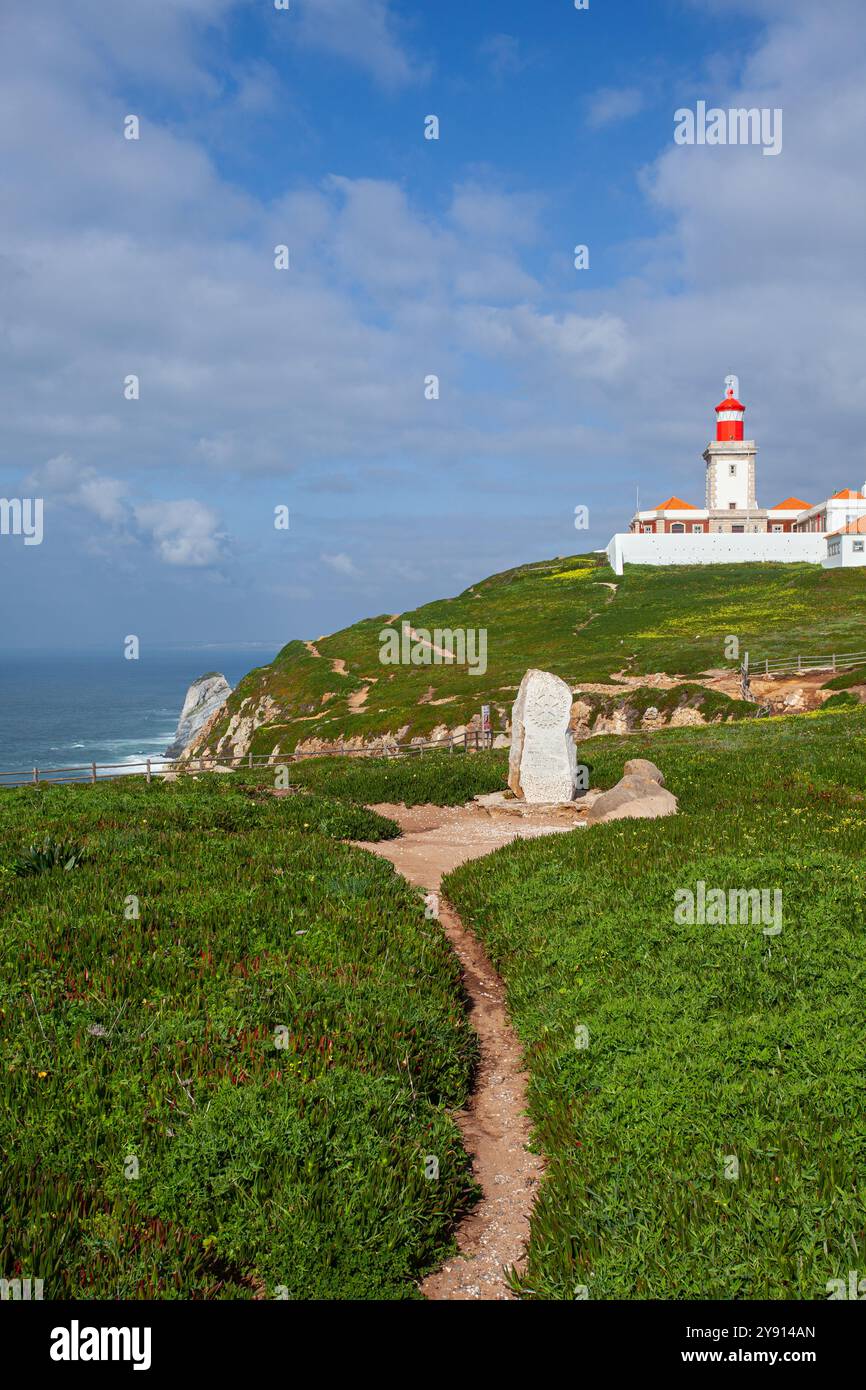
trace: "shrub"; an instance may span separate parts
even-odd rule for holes
[[[59,867],[68,872],[81,863],[84,856],[83,848],[77,842],[56,840],[47,834],[40,843],[32,845],[13,862],[13,872],[20,877],[42,874]]]

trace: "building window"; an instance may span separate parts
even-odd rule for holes
[[[744,526],[735,524],[731,526],[732,533],[744,533]]]
[[[643,534],[651,534],[654,529],[652,525],[644,525],[640,528]]]
[[[783,532],[784,528],[782,524],[772,524],[772,532],[776,533]]]
[[[703,533],[703,526],[700,522],[692,525],[692,533]]]
[[[736,476],[736,464],[729,464],[729,476]]]
[[[672,533],[683,533],[685,529],[684,523],[671,523],[671,529],[670,527]]]
[[[852,549],[856,553],[863,553],[864,549],[864,543],[861,539],[860,541],[854,541]]]
[[[736,510],[737,508],[737,503],[733,501],[729,503],[729,510]]]

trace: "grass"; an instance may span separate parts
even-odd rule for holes
[[[461,806],[477,795],[504,789],[507,784],[507,756],[499,752],[483,751],[466,755],[429,752],[419,756],[392,758],[333,756],[319,756],[287,765],[290,784],[313,792],[327,786],[329,795],[343,806],[370,803],[403,803],[409,806],[431,803],[443,806]],[[276,767],[258,767],[251,770],[243,769],[236,776],[253,784],[273,785]],[[354,838],[379,838],[355,834]]]
[[[825,1299],[827,1283],[866,1262],[862,1033],[866,951],[866,709],[595,740],[579,750],[594,785],[611,786],[629,756],[649,756],[660,765],[680,802],[680,816],[657,822],[616,822],[586,831],[517,843],[454,871],[442,888],[483,939],[505,981],[512,1016],[525,1048],[531,1078],[530,1105],[538,1145],[549,1161],[534,1212],[528,1266],[519,1288],[527,1298],[572,1299],[584,1288],[593,1299]],[[777,938],[764,936],[760,925],[677,925],[673,893],[701,881],[712,887],[783,889],[784,927]],[[727,1178],[732,1155],[739,1164],[739,1180]]]
[[[310,792],[278,800],[261,789],[217,776],[168,784],[137,782],[5,791],[0,798],[0,1087],[0,1276],[44,1278],[46,1298],[258,1298],[415,1298],[415,1281],[448,1253],[455,1220],[474,1198],[470,1166],[450,1111],[467,1096],[477,1047],[464,1010],[459,968],[437,923],[426,920],[420,897],[382,862],[339,842],[337,836],[390,837],[397,827],[358,804]],[[29,846],[47,839],[75,841],[84,857],[67,870],[61,858],[21,877],[14,867]],[[429,1155],[439,1159],[438,1181],[424,1175]]]
[[[842,673],[824,683],[822,688],[840,691],[845,691],[854,686],[866,683],[866,668],[861,666]]]
[[[417,1297],[417,1280],[449,1253],[455,1223],[476,1193],[452,1112],[465,1102],[477,1054],[454,955],[416,893],[384,863],[340,841],[392,838],[398,828],[365,801],[454,804],[505,785],[506,752],[398,759],[315,759],[290,766],[297,795],[273,797],[273,767],[191,779],[6,790],[0,798],[0,1276],[44,1278],[47,1297],[236,1299],[256,1297],[398,1299]],[[675,819],[625,822],[517,843],[454,871],[443,888],[483,939],[506,984],[510,1011],[526,1051],[535,1139],[547,1158],[520,1295],[538,1299],[813,1299],[866,1260],[862,1033],[866,923],[866,710],[841,689],[839,710],[587,741],[578,751],[594,786],[612,786],[631,756],[656,760],[681,803]],[[784,932],[773,939],[757,925],[682,925],[674,919],[674,892],[703,880],[710,887],[783,889]],[[548,591],[584,583],[552,573]],[[439,1179],[425,1176],[429,1156],[438,1159]],[[656,703],[683,693],[653,691]]]
[[[251,672],[239,684],[207,743],[211,753],[227,734],[230,718],[242,708],[245,718],[269,698],[251,742],[253,753],[290,752],[303,742],[428,737],[438,727],[457,728],[478,717],[482,703],[490,704],[494,727],[504,728],[520,680],[530,664],[559,674],[573,685],[610,681],[615,672],[637,675],[661,672],[693,679],[705,671],[739,664],[726,655],[727,638],[735,636],[756,667],[761,660],[815,653],[816,647],[840,653],[866,646],[866,572],[856,568],[829,570],[805,564],[631,567],[618,579],[597,554],[557,558],[513,569],[474,584],[461,594],[397,616],[380,614],[316,642],[317,657],[299,640],[285,646],[270,665]],[[381,631],[406,621],[415,629],[481,629],[487,633],[487,667],[484,673],[455,665],[382,665],[379,659]],[[367,690],[362,707],[350,709],[349,698]]]

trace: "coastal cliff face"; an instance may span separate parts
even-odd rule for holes
[[[266,695],[257,700],[250,697],[243,697],[235,708],[223,709],[221,704],[202,724],[182,755],[185,760],[197,757],[233,759],[244,757],[252,750],[253,736],[259,728],[273,724],[279,718],[280,708],[270,696]],[[279,745],[273,748],[273,758],[278,757]]]
[[[166,751],[165,757],[177,759],[184,755],[189,745],[203,727],[223,705],[232,693],[232,688],[223,675],[216,672],[209,672],[193,682],[187,692],[173,741]]]

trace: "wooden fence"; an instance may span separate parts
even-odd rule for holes
[[[866,652],[859,653],[835,653],[818,656],[801,655],[774,660],[762,659],[751,661],[747,652],[741,670],[749,676],[754,677],[790,674],[803,674],[814,671],[846,669],[866,663]]]
[[[404,744],[390,744],[379,749],[361,748],[347,748],[296,752],[278,756],[249,754],[231,757],[203,757],[174,762],[158,758],[120,764],[88,764],[63,768],[33,768],[0,771],[0,788],[7,786],[89,783],[119,779],[125,776],[143,774],[147,783],[166,775],[190,775],[221,768],[278,766],[314,757],[348,756],[387,757],[421,755],[429,751],[472,753],[492,748],[494,739],[502,731],[474,730],[444,740]]]

